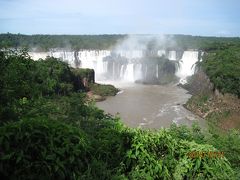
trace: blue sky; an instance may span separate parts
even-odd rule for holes
[[[12,33],[33,34],[187,34],[196,35],[219,36],[240,36],[240,0],[148,0],[60,0],[0,0],[0,33],[4,33],[8,32]]]

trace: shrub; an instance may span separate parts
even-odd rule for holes
[[[87,164],[89,155],[88,152],[89,146],[85,134],[78,129],[60,122],[41,119],[35,119],[31,120],[22,120],[18,122],[8,124],[0,128],[0,174],[4,177],[10,179],[17,179],[15,178],[24,179],[75,179],[84,173],[87,169]]]
[[[141,130],[136,130],[135,135],[133,138],[131,145],[131,149],[127,153],[124,163],[123,168],[127,177],[131,179],[212,179],[228,179],[233,177],[233,172],[228,162],[225,157],[218,158],[202,157],[191,158],[188,154],[192,152],[208,152],[217,151],[214,147],[210,145],[206,145],[198,144],[193,141],[181,140],[169,134],[169,130],[163,129],[158,132],[145,131]]]
[[[239,167],[240,161],[240,132],[236,130],[232,130],[224,134],[218,134],[220,133],[213,134],[207,139],[207,143],[211,144],[219,150],[223,152],[225,156],[229,161],[237,174],[236,175],[238,178],[239,180],[240,176],[240,165]]]
[[[93,91],[93,93],[101,96],[115,96],[119,90],[112,85],[96,84],[91,84],[90,87],[91,91]]]

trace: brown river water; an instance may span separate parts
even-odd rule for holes
[[[130,127],[140,127],[145,128],[158,129],[162,127],[169,127],[173,123],[180,124],[184,124],[190,126],[193,122],[197,122],[201,127],[205,127],[205,121],[201,119],[186,109],[182,106],[191,96],[187,91],[173,84],[169,85],[146,85],[130,83],[124,83],[108,82],[108,84],[112,84],[121,90],[117,95],[113,97],[109,97],[104,101],[95,103],[99,108],[110,114],[115,115],[119,114],[123,123]]]

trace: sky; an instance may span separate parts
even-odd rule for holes
[[[240,36],[240,0],[0,0],[0,33],[42,34],[183,34],[207,36]]]

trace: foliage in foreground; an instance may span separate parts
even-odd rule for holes
[[[192,142],[186,140],[178,139],[170,134],[169,130],[163,129],[158,132],[153,132],[137,131],[132,141],[131,148],[127,153],[127,157],[125,160],[124,169],[128,171],[128,177],[132,179],[196,179],[217,178],[221,179],[225,179],[231,175],[232,171],[227,160],[224,158],[212,158],[208,157],[200,158],[201,157],[193,158],[189,157],[189,154],[194,151],[199,152],[209,152],[216,151],[216,149],[209,145],[203,145]]]
[[[60,122],[41,119],[31,119],[27,120],[23,120],[18,122],[8,124],[0,128],[0,142],[1,146],[0,157],[1,162],[0,167],[0,174],[7,179],[17,179],[15,178],[24,179],[53,179],[66,178],[73,179],[76,177],[81,177],[87,169],[87,165],[89,149],[88,141],[85,134],[81,130]]]
[[[73,125],[68,125],[60,121],[40,119],[29,119],[7,124],[0,128],[0,143],[1,149],[0,168],[0,173],[6,177],[18,177],[21,179],[45,178],[50,179],[58,178],[62,179],[67,177],[71,179],[110,179],[114,178],[145,179],[183,179],[190,178],[194,179],[217,178],[222,179],[233,178],[234,173],[228,161],[225,157],[217,157],[213,158],[207,157],[202,157],[191,158],[188,153],[195,152],[218,151],[211,145],[200,144],[186,139],[191,139],[191,130],[184,138],[180,138],[180,134],[185,131],[180,130],[177,134],[175,130],[179,127],[174,127],[171,129],[162,129],[158,132],[146,131],[139,129],[129,129],[125,127],[117,121],[106,116],[104,118],[95,121],[95,131],[89,130],[93,127],[86,126],[80,127],[77,121]],[[92,117],[85,117],[90,119]]]
[[[188,154],[194,151],[200,152],[204,151],[218,151],[212,146],[207,144],[212,141],[206,139],[196,126],[193,130],[183,127],[172,126],[170,129],[162,129],[156,132],[144,131],[140,129],[132,129],[124,127],[117,119],[105,114],[102,110],[97,109],[93,104],[85,99],[85,95],[73,88],[67,93],[60,93],[58,87],[59,83],[66,79],[68,85],[68,77],[61,77],[69,70],[66,64],[59,64],[56,60],[51,60],[47,62],[51,66],[41,66],[44,72],[41,77],[45,77],[50,83],[32,80],[31,73],[35,73],[32,69],[35,63],[25,56],[14,56],[6,57],[0,56],[2,70],[0,96],[1,94],[1,113],[7,105],[8,111],[4,111],[6,116],[1,116],[0,139],[0,173],[1,177],[16,179],[112,179],[185,179],[189,178],[200,179],[210,178],[215,179],[234,179],[234,173],[230,166],[235,168],[238,163],[234,157],[228,157],[233,152],[234,156],[238,157],[238,142],[239,135],[224,139],[221,146],[215,142],[213,135],[212,144],[224,151],[229,151],[226,157],[230,160],[231,166],[225,157],[219,158],[198,157],[194,158],[189,157]],[[234,143],[234,148],[230,148],[224,145],[225,140]],[[10,111],[15,113],[15,122],[11,121]],[[41,93],[45,89],[48,93]],[[53,62],[55,69],[51,68]]]

